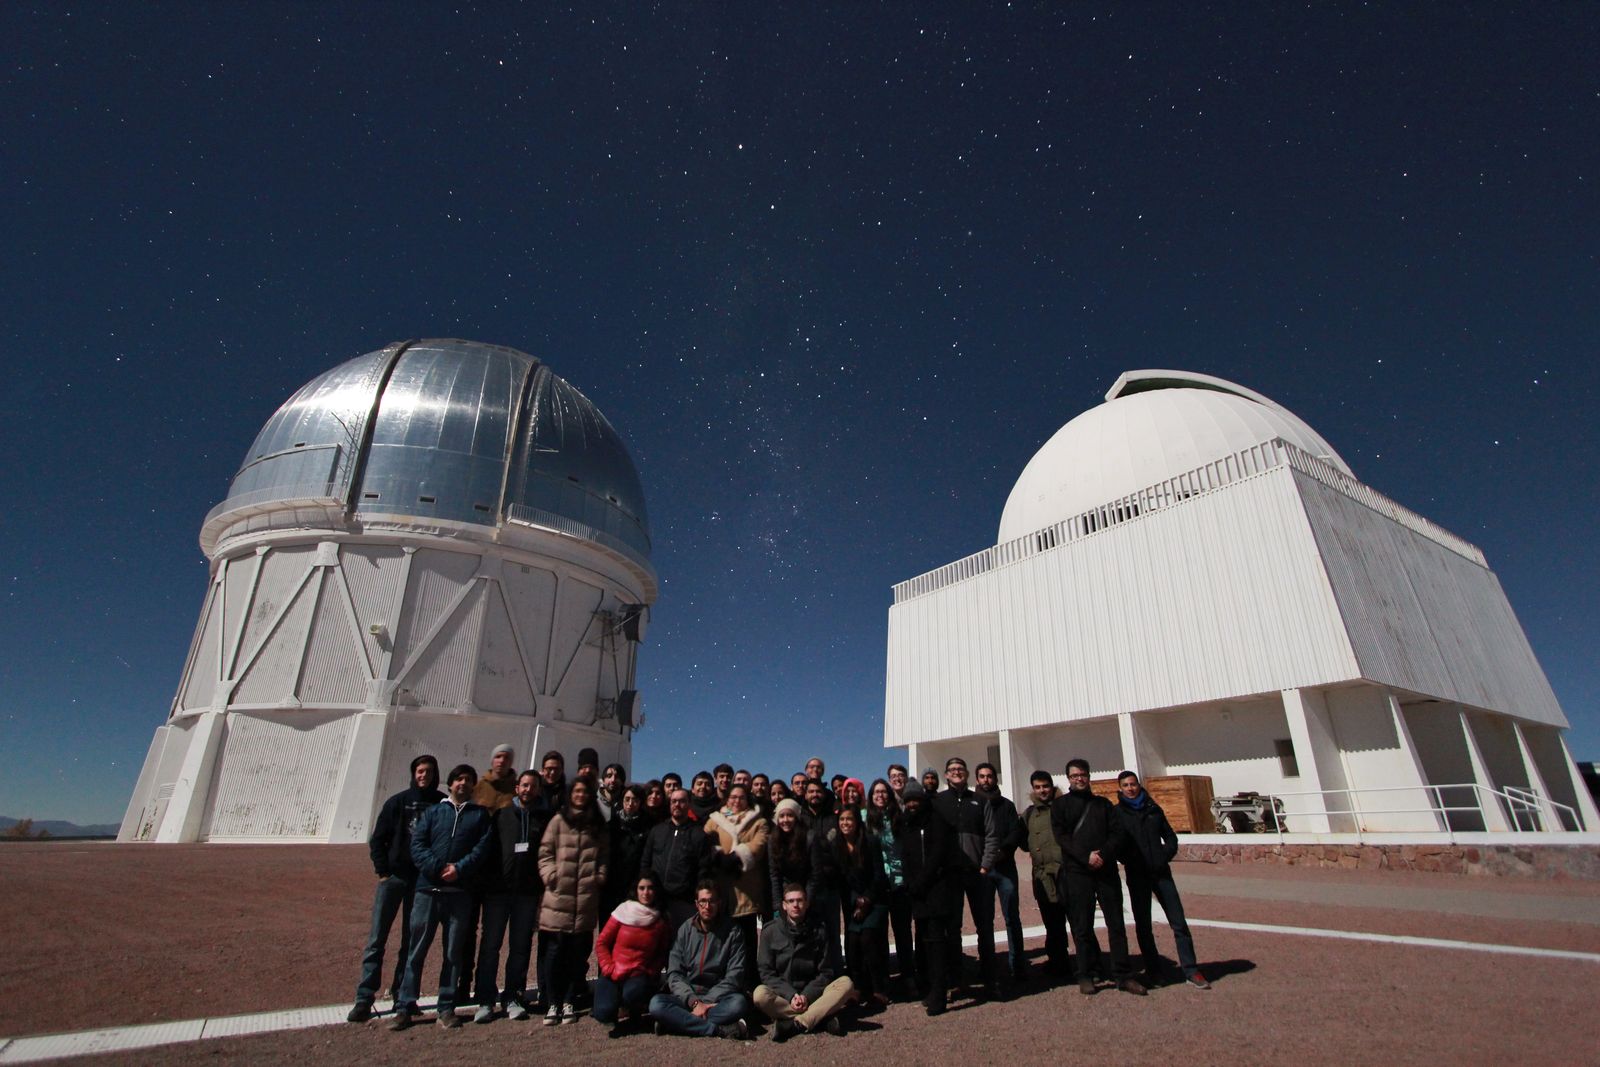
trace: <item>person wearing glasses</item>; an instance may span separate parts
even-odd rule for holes
[[[1067,764],[1068,790],[1052,804],[1052,827],[1061,848],[1068,921],[1077,946],[1076,971],[1080,993],[1091,995],[1097,991],[1091,972],[1095,939],[1093,919],[1095,905],[1098,901],[1107,929],[1113,982],[1120,991],[1145,996],[1146,989],[1132,976],[1122,906],[1121,887],[1117,872],[1117,860],[1125,846],[1125,830],[1110,801],[1091,792],[1090,767],[1085,759],[1073,759]]]
[[[765,925],[760,934],[757,966],[761,982],[752,994],[756,1006],[774,1023],[773,1040],[780,1043],[797,1034],[824,1030],[836,1036],[845,1033],[840,1013],[856,998],[852,979],[841,974],[837,940],[829,938],[822,922],[809,914],[806,887],[792,881],[783,886],[780,906],[782,919]]]
[[[654,874],[662,890],[656,906],[667,913],[668,921],[674,931],[695,914],[694,898],[696,884],[714,871],[715,857],[712,840],[691,817],[690,795],[680,787],[669,794],[668,819],[653,826],[646,836],[640,859],[639,872]]]
[[[743,990],[748,959],[742,931],[722,913],[720,887],[710,878],[699,883],[695,892],[696,914],[677,930],[668,959],[665,990],[650,998],[649,1013],[656,1021],[656,1032],[741,1039],[749,1038],[749,1028],[743,1017],[750,1003]]]
[[[1212,988],[1198,966],[1193,942],[1170,866],[1180,844],[1163,810],[1144,789],[1136,772],[1125,770],[1118,775],[1119,802],[1116,808],[1128,837],[1122,856],[1130,903],[1143,960],[1146,984],[1162,985],[1163,961],[1156,946],[1151,919],[1151,896],[1158,898],[1172,933],[1185,984],[1202,991]]]

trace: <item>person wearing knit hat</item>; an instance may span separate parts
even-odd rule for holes
[[[855,808],[859,812],[864,811],[866,804],[866,791],[865,784],[858,778],[850,777],[845,780],[841,787],[839,801],[840,807],[849,806]]]
[[[511,805],[518,775],[514,766],[515,754],[513,746],[503,742],[493,749],[489,768],[478,782],[472,796],[472,801],[486,808],[492,817],[493,813]]]

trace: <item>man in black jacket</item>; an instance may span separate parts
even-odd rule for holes
[[[397,913],[402,918],[391,992],[398,991],[408,955],[411,908],[417,873],[409,852],[412,827],[425,810],[445,799],[437,787],[440,771],[433,755],[419,755],[410,762],[411,786],[387,799],[380,810],[369,840],[369,850],[378,881],[373,904],[369,940],[363,956],[362,972],[353,1006],[346,1018],[351,1022],[366,1022],[370,1017],[381,979],[385,946]]]
[[[987,877],[999,860],[1000,838],[991,809],[985,798],[968,787],[968,772],[965,760],[957,756],[946,761],[945,774],[948,787],[932,800],[933,811],[946,822],[955,837],[950,859],[954,875],[966,900],[977,934],[979,958],[979,998],[1000,998],[994,946],[994,890]],[[946,944],[948,973],[946,978],[954,985],[960,985],[962,956],[960,938],[952,938]]]
[[[912,906],[919,961],[925,971],[919,977],[928,1016],[941,1015],[946,1009],[948,991],[945,977],[947,941],[953,937],[959,942],[960,887],[949,867],[949,857],[954,848],[951,831],[943,819],[930,810],[926,793],[917,782],[908,782],[902,796],[902,809],[895,826],[895,841],[901,855],[904,887]]]
[[[1090,786],[1090,767],[1086,760],[1076,758],[1067,764],[1068,791],[1052,803],[1052,825],[1062,851],[1068,918],[1077,947],[1076,970],[1080,992],[1091,995],[1097,990],[1090,972],[1093,953],[1086,950],[1094,941],[1093,911],[1097,900],[1106,921],[1113,980],[1121,991],[1144,996],[1146,989],[1132,977],[1122,907],[1121,885],[1117,875],[1117,860],[1123,849],[1124,827],[1108,799],[1094,795]]]
[[[526,982],[543,888],[537,865],[538,846],[552,814],[540,796],[541,776],[530,769],[517,777],[512,804],[495,812],[493,834],[496,845],[495,855],[478,887],[482,895],[482,922],[475,981],[479,1004],[473,1022],[486,1023],[494,1019],[496,1002],[511,1020],[526,1020],[532,1008],[527,995]],[[503,990],[495,986],[501,943],[509,930]]]
[[[991,763],[983,762],[975,768],[976,792],[989,804],[999,841],[997,857],[987,876],[998,897],[1007,935],[1007,961],[1009,975],[1013,982],[1025,982],[1027,975],[1027,964],[1024,953],[1024,937],[1019,904],[1019,876],[1015,857],[1016,849],[1026,845],[1026,831],[1014,803],[999,790],[997,770]]]
[[[1176,943],[1177,953],[1186,984],[1205,991],[1211,986],[1198,967],[1194,947],[1170,865],[1178,850],[1178,840],[1161,807],[1147,794],[1135,772],[1126,770],[1118,775],[1119,802],[1115,809],[1124,826],[1126,841],[1121,856],[1126,874],[1129,898],[1148,983],[1160,984],[1162,962],[1154,940],[1151,918],[1151,895],[1159,899]]]
[[[640,871],[654,874],[660,884],[663,898],[661,905],[674,932],[686,921],[696,915],[695,896],[697,883],[713,873],[714,853],[711,836],[705,832],[703,825],[690,819],[690,795],[680,788],[669,796],[669,818],[653,827],[646,836],[640,859]]]

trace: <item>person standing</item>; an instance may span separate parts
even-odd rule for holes
[[[479,779],[472,796],[473,802],[485,808],[491,815],[512,805],[518,774],[514,768],[515,754],[513,746],[503,743],[493,748],[489,770]]]
[[[908,987],[912,999],[921,999],[922,993],[917,987],[917,969],[912,929],[913,923],[911,903],[905,892],[903,871],[895,829],[899,814],[899,799],[891,784],[884,779],[876,779],[869,788],[866,820],[868,832],[877,838],[885,872],[889,917],[894,936],[896,968],[900,982]],[[887,954],[887,930],[882,951]],[[902,775],[902,790],[906,779]]]
[[[1132,977],[1122,907],[1121,885],[1117,874],[1117,857],[1123,852],[1125,835],[1122,821],[1116,814],[1110,801],[1091,792],[1090,767],[1085,759],[1073,759],[1066,766],[1069,790],[1052,803],[1052,825],[1062,852],[1068,919],[1077,948],[1076,969],[1079,991],[1089,996],[1097,991],[1090,971],[1095,953],[1086,950],[1094,940],[1094,911],[1097,901],[1106,923],[1113,980],[1119,990],[1136,995],[1146,995],[1145,987]]]
[[[708,817],[705,829],[720,856],[718,880],[723,889],[725,907],[732,922],[742,930],[746,945],[755,945],[758,918],[767,913],[769,866],[767,862],[768,824],[749,804],[749,786],[744,784],[730,784],[726,807]]]
[[[627,770],[619,763],[611,763],[606,766],[600,777],[600,786],[597,796],[597,805],[602,818],[609,823],[621,803],[622,797],[627,786]]]
[[[632,896],[637,883],[645,840],[652,825],[645,812],[646,786],[639,784],[631,784],[626,786],[608,821],[609,847],[608,878],[602,893],[599,923],[602,928],[614,909]],[[661,905],[658,900],[652,907]]]
[[[495,1017],[495,1003],[512,1020],[527,1019],[531,1008],[526,985],[543,888],[537,865],[537,849],[552,814],[539,792],[541,780],[537,772],[528,769],[518,777],[512,805],[495,813],[495,834],[498,845],[498,874],[482,896],[482,934],[479,946],[475,984],[481,1002],[473,1021],[486,1024]],[[495,979],[501,941],[509,926],[503,989],[496,990]]]
[[[650,998],[649,1013],[657,1022],[657,1032],[742,1039],[750,1035],[743,1017],[750,1005],[745,993],[748,956],[741,931],[721,913],[720,888],[709,879],[698,884],[694,897],[696,913],[677,930],[668,960],[665,990]]]
[[[410,946],[406,969],[397,996],[391,1029],[406,1030],[416,1012],[421,973],[435,933],[442,925],[444,963],[440,971],[437,1018],[440,1026],[454,1029],[462,1024],[454,1009],[458,971],[466,966],[472,950],[472,934],[468,927],[472,906],[472,886],[491,849],[491,822],[485,809],[469,800],[478,779],[471,765],[462,764],[452,768],[447,782],[449,793],[445,800],[426,810],[413,829],[409,852],[418,873],[412,908]]]
[[[798,1033],[814,1032],[820,1028],[838,1036],[844,1033],[840,1012],[856,999],[851,978],[840,974],[837,942],[828,937],[824,924],[808,913],[808,901],[804,886],[791,882],[782,887],[780,920],[766,924],[761,932],[757,955],[757,968],[760,980],[752,996],[757,1007],[774,1022],[773,1041],[781,1042]]]
[[[944,820],[929,809],[927,795],[918,782],[908,782],[902,797],[901,814],[894,831],[900,852],[906,892],[911,902],[923,972],[917,977],[928,1016],[943,1014],[947,1006],[946,961],[947,957],[946,940],[959,936],[959,926],[951,923],[960,913],[960,887],[949,871],[949,855],[954,849],[951,832]]]
[[[647,834],[640,861],[640,872],[654,874],[665,898],[660,904],[674,930],[695,914],[695,886],[712,872],[714,861],[711,838],[690,818],[689,794],[680,788],[669,795],[669,815],[666,821],[656,824]]]
[[[1159,900],[1173,935],[1185,984],[1206,991],[1211,986],[1198,966],[1193,943],[1170,865],[1179,848],[1177,836],[1160,806],[1147,794],[1136,772],[1125,770],[1118,777],[1119,801],[1115,808],[1127,835],[1121,856],[1125,870],[1129,900],[1148,985],[1162,985],[1162,960],[1154,940],[1151,917],[1151,896]]]
[[[843,906],[846,944],[847,971],[860,995],[880,1008],[888,1005],[887,928],[888,924],[887,883],[881,850],[877,838],[866,831],[863,818],[858,808],[847,805],[840,808],[834,850],[834,866],[839,879],[838,894]]]
[[[976,791],[988,805],[999,840],[999,847],[993,866],[987,871],[987,877],[998,898],[1007,935],[1007,968],[1010,979],[1015,983],[1026,982],[1027,964],[1024,952],[1024,935],[1020,916],[1018,882],[1019,876],[1015,858],[1016,849],[1024,843],[1025,832],[1014,803],[998,789],[998,773],[992,764],[985,762],[975,768]]]
[[[664,915],[656,906],[659,887],[653,875],[644,874],[635,879],[633,897],[618,904],[601,930],[595,946],[598,969],[592,1016],[597,1023],[612,1025],[609,1037],[618,1037],[624,1034],[622,1011],[628,1012],[628,1022],[637,1022],[642,1019],[651,997],[659,988],[672,937]]]
[[[1058,979],[1070,977],[1066,925],[1066,900],[1062,871],[1062,853],[1052,826],[1052,805],[1058,793],[1051,775],[1045,770],[1037,770],[1029,777],[1033,801],[1021,816],[1026,847],[1030,855],[1033,893],[1045,931],[1045,943],[1049,972]]]
[[[409,852],[414,825],[427,810],[445,799],[445,794],[438,790],[439,770],[435,756],[419,755],[410,762],[411,785],[388,798],[380,809],[369,839],[369,852],[378,881],[374,897],[368,944],[363,954],[361,974],[353,1006],[345,1018],[352,1023],[365,1022],[372,1017],[372,1008],[383,975],[385,946],[397,914],[402,918],[390,995],[398,995],[408,956],[410,923],[417,873]]]
[[[607,832],[594,803],[595,782],[591,776],[577,778],[568,787],[566,803],[551,819],[540,842],[538,857],[539,873],[545,887],[539,914],[540,943],[539,948],[540,983],[548,1005],[544,1020],[546,1026],[576,1021],[573,1002],[578,985],[583,984],[596,926],[600,893],[607,874]]]
[[[994,891],[987,874],[996,864],[1000,849],[1000,839],[989,804],[968,787],[968,772],[965,760],[957,756],[947,760],[945,772],[948,787],[933,799],[934,812],[945,820],[952,832],[955,846],[951,856],[960,888],[965,897],[977,934],[979,958],[979,999],[999,999],[994,940]],[[962,956],[960,938],[951,938],[946,941],[948,979],[955,985],[960,985]]]

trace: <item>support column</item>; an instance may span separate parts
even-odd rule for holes
[[[1563,734],[1559,731],[1557,735],[1577,801],[1576,807],[1581,817],[1584,830],[1591,832],[1600,831],[1600,812],[1566,744]]]
[[[1001,792],[1017,805],[1019,811],[1024,810],[1027,793],[1026,780],[1019,782],[1017,767],[1018,763],[1013,748],[1011,729],[1000,729],[998,733],[998,745],[1000,760]],[[1023,774],[1032,773],[1024,769]]]
[[[156,806],[155,795],[158,784],[155,780],[159,770],[166,744],[171,732],[170,727],[164,725],[157,728],[127,808],[117,836],[117,842],[139,840],[139,830],[153,817],[153,810]]]
[[[920,765],[920,743],[912,742],[907,745],[907,757],[908,779],[920,781],[921,770]]]
[[[336,791],[328,839],[329,843],[359,843],[367,840],[379,801],[378,777],[381,771],[389,713],[381,711],[366,711],[357,714],[351,729],[344,767]]]
[[[1391,691],[1383,690],[1393,722],[1400,750],[1414,773],[1416,781],[1425,785],[1429,784],[1426,772],[1421,761],[1411,735],[1398,699]],[[1445,813],[1441,811],[1433,811],[1431,820],[1437,830],[1446,831],[1450,829]],[[1436,807],[1443,806],[1437,791],[1423,788],[1422,793],[1427,804]]]
[[[1302,788],[1313,794],[1345,788],[1346,784],[1339,762],[1338,748],[1325,703],[1319,692],[1303,689],[1290,689],[1281,692],[1283,707],[1300,774]],[[1307,832],[1324,833],[1354,829],[1353,821],[1348,816],[1328,816],[1328,798],[1322,794],[1291,798],[1285,804],[1290,814],[1299,814],[1297,822],[1306,826]],[[1337,810],[1347,809],[1349,804],[1337,802],[1332,806]],[[1345,795],[1335,793],[1335,799]]]
[[[1547,786],[1528,745],[1520,722],[1513,719],[1512,724],[1530,788],[1538,797],[1543,829],[1549,832],[1563,831],[1566,827],[1553,803]]]
[[[1459,708],[1458,712],[1476,784],[1479,788],[1477,798],[1482,810],[1486,830],[1492,832],[1507,832],[1511,827],[1499,796],[1495,792],[1496,787],[1471,727],[1465,708]]]
[[[161,843],[192,842],[198,839],[213,777],[225,730],[225,712],[209,711],[197,715],[165,815],[155,837]]]

